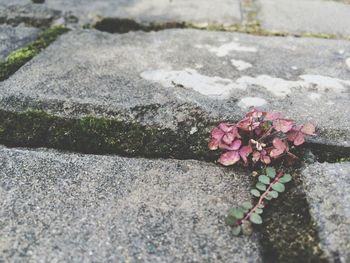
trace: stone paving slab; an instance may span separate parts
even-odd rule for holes
[[[190,22],[203,25],[210,23],[217,23],[225,25],[229,25],[239,23],[241,18],[239,0],[221,0],[219,4],[214,4],[209,0],[194,0],[190,1],[184,0],[118,0],[80,0],[76,1],[66,0],[48,0],[44,3],[39,5],[31,5],[35,8],[48,8],[52,10],[59,10],[65,13],[78,18],[81,25],[82,24],[90,23],[98,17],[106,17],[122,19],[131,19],[142,24],[169,22]],[[18,6],[27,4],[29,0],[18,0],[15,2]],[[0,0],[0,3],[9,1],[6,0]]]
[[[350,162],[346,163],[339,163],[335,164],[323,163],[324,164],[317,163],[309,166],[303,173],[303,179],[305,190],[310,207],[312,215],[319,229],[322,248],[331,260],[331,262],[343,263],[350,262],[350,194],[348,189],[350,188]]]
[[[0,24],[7,24],[15,26],[23,24],[28,26],[39,27],[45,28],[50,26],[54,21],[62,16],[61,11],[51,9],[43,5],[39,4],[32,4],[31,1],[18,0],[14,1],[0,0]]]
[[[68,154],[44,150],[33,151],[22,149],[8,149],[0,146],[0,201],[0,261],[9,262],[243,262],[261,262],[256,236],[237,238],[231,235],[230,230],[223,221],[227,209],[249,197],[249,177],[245,174],[206,163],[191,161],[136,159],[106,156]]]
[[[40,31],[39,30],[34,28],[22,27],[0,26],[0,61],[5,59],[11,52],[26,45],[28,43],[36,39],[37,36]]]
[[[350,108],[349,103],[350,69],[346,62],[350,56],[350,41],[303,38],[260,37],[235,33],[213,32],[190,30],[168,30],[150,33],[136,32],[119,35],[86,30],[70,32],[62,37],[7,80],[0,84],[0,109],[18,112],[31,109],[42,109],[52,114],[69,118],[79,118],[83,116],[91,116],[112,118],[116,117],[154,127],[179,131],[179,124],[191,120],[193,124],[186,133],[195,134],[200,126],[195,125],[203,119],[215,120],[224,119],[239,120],[251,104],[264,109],[279,110],[299,122],[310,121],[317,125],[319,135],[315,140],[320,142],[350,147]]]
[[[310,0],[296,0],[292,1],[286,0],[259,0],[260,11],[258,17],[263,28],[272,31],[294,33],[300,33],[333,34],[348,37],[350,36],[350,21],[349,17],[350,11],[350,7],[349,2],[347,3],[340,1]]]

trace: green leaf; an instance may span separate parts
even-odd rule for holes
[[[225,218],[225,223],[228,225],[234,225],[237,221],[238,220],[234,217],[230,215]]]
[[[271,200],[273,198],[271,196],[267,195],[264,197],[266,200]]]
[[[276,172],[275,168],[271,167],[267,167],[266,169],[266,173],[268,177],[273,178],[276,176]]]
[[[282,183],[279,182],[275,183],[272,187],[272,189],[278,192],[283,192],[285,191],[285,187]]]
[[[242,203],[242,208],[246,210],[248,210],[254,207],[253,206],[251,203],[252,202],[247,201]]]
[[[274,191],[272,191],[268,193],[268,195],[274,198],[277,198],[278,196],[278,192]]]
[[[238,236],[241,232],[242,228],[239,224],[239,226],[233,227],[232,232],[233,235]]]
[[[259,179],[260,182],[266,184],[270,184],[270,178],[265,175],[260,175],[258,179]]]
[[[238,208],[233,208],[229,210],[229,215],[235,217],[237,219],[242,219],[244,216],[244,211],[242,209]]]
[[[283,183],[287,183],[291,181],[292,180],[292,176],[290,174],[286,174],[278,180],[280,181],[279,182]]]
[[[261,216],[256,213],[253,213],[250,217],[250,221],[255,224],[262,224],[262,220]]]
[[[256,188],[262,191],[265,191],[266,189],[266,185],[260,182],[259,181],[256,185]]]
[[[260,214],[264,213],[263,212],[263,209],[259,208],[258,207],[255,211],[255,213]]]
[[[260,192],[258,190],[254,189],[252,189],[251,192],[252,195],[256,197],[260,197]]]

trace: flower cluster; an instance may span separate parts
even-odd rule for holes
[[[315,136],[315,126],[309,123],[299,126],[292,120],[283,117],[281,113],[267,112],[260,111],[253,107],[240,122],[236,124],[220,123],[219,126],[213,129],[211,135],[211,140],[208,145],[210,150],[216,150],[220,149],[224,151],[219,158],[218,162],[226,166],[232,165],[242,160],[246,167],[251,162],[254,164],[258,162],[268,165],[274,160],[283,157],[287,157],[287,162],[292,163],[297,157],[290,152],[290,148],[293,144],[296,146],[303,144],[305,140],[304,136],[307,135]]]

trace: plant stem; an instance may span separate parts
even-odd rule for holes
[[[248,212],[244,218],[239,221],[237,225],[241,225],[243,222],[244,221],[249,219],[250,217],[261,204],[263,204],[264,200],[264,199],[266,196],[270,191],[273,185],[279,181],[280,177],[281,177],[284,175],[284,171],[281,169],[278,173],[273,182],[271,182],[266,190],[260,197],[257,204]]]

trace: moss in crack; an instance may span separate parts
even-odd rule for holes
[[[132,19],[110,18],[98,18],[96,22],[91,25],[84,25],[84,28],[94,28],[100,31],[111,33],[126,33],[132,31],[144,31],[146,32],[177,28],[183,28],[214,31],[235,32],[251,34],[261,36],[276,36],[283,37],[287,36],[302,37],[308,37],[330,39],[338,38],[336,35],[323,33],[310,33],[308,32],[294,33],[271,31],[262,28],[259,21],[255,19],[257,13],[253,11],[248,13],[249,19],[243,24],[236,24],[226,25],[218,23],[210,23],[204,26],[191,22],[167,22],[157,23],[141,24]]]
[[[269,204],[264,213],[264,224],[258,227],[261,241],[264,262],[281,262],[292,263],[296,262],[315,263],[325,263],[329,261],[326,256],[319,246],[320,242],[318,235],[317,227],[310,214],[308,205],[305,194],[303,191],[300,175],[295,174],[293,182],[290,183],[289,188],[280,198]]]
[[[179,123],[180,127],[176,131],[165,128],[145,126],[135,122],[126,122],[126,120],[99,118],[89,116],[78,119],[64,118],[48,114],[43,111],[32,110],[20,113],[5,111],[0,111],[0,143],[10,147],[44,147],[68,150],[85,153],[103,154],[116,153],[125,156],[142,156],[152,158],[162,157],[167,158],[189,159],[192,158],[203,160],[215,160],[218,156],[207,150],[207,144],[209,136],[211,124],[202,120],[198,117],[197,123],[187,122]],[[189,131],[196,124],[198,131],[192,135]]]
[[[41,33],[36,40],[30,43],[25,47],[17,50],[13,52],[7,57],[5,61],[0,62],[0,82],[6,79],[15,72],[22,66],[31,59],[38,54],[45,48],[58,38],[57,37],[69,30],[61,26],[57,26],[48,29]]]

